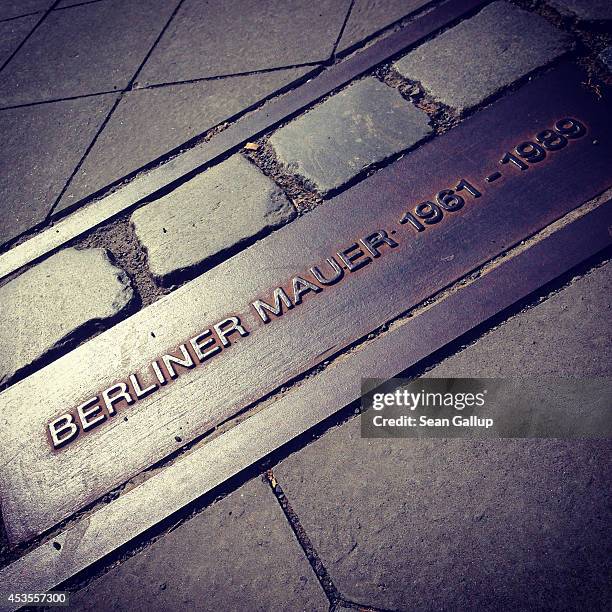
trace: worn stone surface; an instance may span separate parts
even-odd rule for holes
[[[111,263],[104,249],[79,250],[68,248],[56,254],[0,287],[0,310],[2,314],[0,329],[0,383],[7,382],[16,372],[35,361],[62,343],[73,334],[87,326],[100,325],[121,313],[131,301],[133,293],[129,280],[124,272]]]
[[[429,3],[429,0],[355,0],[353,7],[337,49],[340,52],[347,50],[360,41]]]
[[[612,480],[609,459],[611,441],[511,440],[362,440],[357,418],[294,454],[273,469],[301,523],[342,595],[350,600],[387,609],[468,609],[489,610],[576,609],[604,610],[610,601],[609,556],[605,543],[610,540],[610,513],[606,499]],[[530,310],[515,317],[429,372],[430,376],[609,376],[612,371],[611,332],[604,322],[610,310],[611,265],[595,271]]]
[[[224,499],[216,503],[156,542],[146,550],[131,558],[72,596],[70,608],[84,612],[105,609],[144,611],[191,610],[273,611],[328,610],[329,604],[290,527],[267,485],[257,479],[245,485]]]
[[[195,266],[264,232],[290,221],[297,213],[281,190],[252,164],[238,154],[229,159],[197,176],[167,195],[135,211],[131,218],[137,237],[146,250],[150,269],[155,276],[162,281],[174,273]]]
[[[527,12],[509,3],[497,1],[486,7],[478,14],[412,51],[395,63],[394,67],[406,78],[420,82],[428,93],[444,103],[459,110],[465,110],[478,104],[504,87],[560,55],[570,47],[570,37],[555,28],[541,17]]]
[[[581,20],[593,21],[600,20],[608,20],[612,19],[612,2],[609,0],[550,0],[549,3],[563,13],[568,13],[574,15]]]
[[[60,202],[58,210],[66,208],[85,197],[134,171],[245,109],[308,72],[309,68],[274,71],[270,73],[175,85],[151,89],[134,90],[124,96]]]
[[[320,192],[325,193],[344,184],[367,167],[417,143],[431,132],[426,113],[414,107],[395,90],[372,78],[366,78],[351,85],[339,93],[334,95],[317,107],[286,125],[272,135],[270,142],[279,160],[291,172],[297,173],[313,183]]]
[[[71,7],[82,4],[88,1],[89,0],[60,0],[60,1],[56,6],[57,9],[62,8]],[[104,0],[94,0],[97,1],[106,1]]]
[[[609,47],[605,49],[600,53],[599,58],[606,66],[611,73],[612,71],[612,47]]]
[[[48,9],[53,4],[53,0],[0,0],[0,19],[8,19]]]
[[[603,323],[612,316],[612,264],[592,272],[528,311],[512,318],[495,330],[487,334],[478,341],[438,366],[431,375],[443,376],[455,376],[461,373],[475,377],[532,376],[565,377],[608,377],[612,372],[612,327]]]
[[[38,21],[39,17],[35,15],[31,15],[3,22],[0,22],[0,66],[6,61],[24,39]]]
[[[0,104],[5,106],[115,90],[126,86],[143,60],[178,1],[156,0],[104,0],[50,13],[24,45],[3,72],[0,79]]]
[[[13,238],[45,219],[54,202],[116,99],[114,94],[104,95],[0,111],[0,209],[2,213],[2,222],[0,226],[0,245]]]
[[[308,0],[295,0],[289,3],[282,0],[260,0],[256,2],[230,2],[215,0],[203,4],[198,0],[186,0],[149,59],[139,78],[141,84],[172,82],[282,67],[290,67],[300,63],[325,61],[330,57],[351,0],[320,0],[315,3]]]

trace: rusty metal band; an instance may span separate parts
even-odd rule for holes
[[[606,106],[581,85],[583,74],[571,64],[561,66],[531,82],[345,192],[2,392],[0,442],[8,461],[0,465],[3,520],[11,543],[29,540],[210,430],[354,343],[599,194],[612,185],[612,131]],[[187,368],[157,383],[153,365],[168,355],[208,341],[217,343],[210,359],[195,355]],[[235,333],[223,348],[213,327],[230,315],[239,319],[246,333]],[[286,292],[286,311],[262,318],[255,306],[262,300],[272,305],[281,290]],[[134,390],[117,404],[109,404],[108,397],[129,386]],[[61,447],[52,438],[58,427],[70,435]],[[494,169],[503,174],[495,183],[485,181]],[[313,266],[323,269],[328,279],[316,279]],[[95,423],[85,418],[83,410],[95,412]]]
[[[360,377],[390,377],[401,373],[557,278],[612,245],[612,201],[609,201],[513,257],[506,260],[467,286],[355,352],[347,359],[338,360],[318,375],[307,379],[261,411],[218,438],[196,449],[142,484],[91,515],[78,520],[70,527],[0,571],[0,585],[14,592],[38,592],[52,590],[205,494],[212,492],[226,481],[293,440],[360,397]],[[0,610],[16,610],[3,600]]]

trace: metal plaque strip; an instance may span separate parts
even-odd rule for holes
[[[612,131],[606,107],[580,86],[581,71],[565,64],[470,118],[454,130],[424,146],[68,354],[0,394],[0,477],[3,516],[11,542],[20,542],[38,534],[275,389],[333,355],[604,190],[612,183]],[[49,429],[52,422],[62,430],[62,417],[79,424],[77,434],[56,449]],[[504,176],[490,185],[484,179],[497,169]],[[510,155],[519,161],[500,163]],[[72,433],[65,422],[62,433]]]
[[[556,278],[612,244],[612,202],[608,202],[542,240],[516,256],[504,260],[490,271],[468,285],[352,353],[349,358],[337,360],[319,374],[304,380],[268,406],[221,436],[185,455],[137,487],[90,515],[80,519],[69,528],[0,571],[0,591],[23,592],[50,591],[195,500],[255,463],[360,397],[360,377],[390,377],[400,373]],[[16,610],[2,596],[0,610]]]

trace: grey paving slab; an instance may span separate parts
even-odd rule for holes
[[[213,0],[204,4],[196,0],[186,0],[145,66],[139,80],[144,84],[159,83],[247,72],[327,60],[331,54],[351,0],[320,0],[315,3],[308,0],[260,0],[256,2],[227,2],[223,0]]]
[[[39,19],[38,15],[32,15],[6,21],[0,23],[0,66],[6,61],[32,29]]]
[[[243,611],[328,611],[329,604],[308,562],[267,485],[257,479],[245,485],[159,540],[146,550],[131,558],[72,596],[71,609],[85,612],[106,609],[143,611],[196,610],[215,612],[219,610]]]
[[[125,95],[59,204],[58,210],[65,209],[81,199],[119,179],[229,118],[307,73],[311,68],[302,68],[277,71],[270,73],[154,88],[135,90]]]
[[[347,22],[337,49],[338,53],[344,51],[376,32],[422,7],[430,2],[430,0],[355,0],[350,16]]]
[[[330,432],[273,469],[301,523],[342,595],[353,601],[390,609],[437,610],[441,609],[516,610],[550,609],[605,610],[610,600],[609,557],[605,543],[610,540],[610,512],[606,499],[612,480],[609,459],[611,441],[516,440],[368,440],[360,438],[359,423],[356,419]],[[609,328],[603,322],[610,311],[611,265],[586,276],[543,303],[505,323],[428,373],[432,376],[609,376],[612,369]]]
[[[252,164],[240,155],[234,155],[229,159],[198,175],[169,194],[135,211],[131,218],[138,239],[147,251],[149,268],[156,278],[162,281],[177,272],[188,269],[263,233],[286,223],[296,216],[296,211],[280,188]]]
[[[311,181],[321,193],[325,193],[344,184],[368,166],[415,144],[431,132],[426,113],[414,107],[395,90],[372,78],[366,78],[351,85],[312,110],[275,132],[269,140],[278,158],[287,168]]]
[[[435,370],[437,376],[456,376],[462,373],[470,376],[493,377],[516,376],[606,377],[612,375],[612,326],[605,324],[612,312],[612,265],[607,265],[580,279],[539,305],[520,315],[514,317],[453,357],[440,364]]]
[[[74,7],[69,10],[52,11],[20,50],[0,76],[0,105],[6,106],[121,89],[127,85],[166,22],[178,0],[106,0]]]
[[[525,11],[507,2],[494,2],[479,13],[412,51],[395,63],[394,67],[405,77],[420,82],[428,93],[449,106],[462,110],[475,106],[499,90],[564,53],[572,45],[569,36],[556,29],[541,17]]]
[[[7,381],[18,371],[65,342],[70,336],[88,326],[103,326],[105,322],[120,314],[128,305],[134,295],[128,278],[124,272],[111,263],[106,252],[102,249],[79,250],[67,248],[0,287],[0,308],[2,315],[0,326],[0,383]]]
[[[574,15],[580,20],[592,21],[603,20],[608,20],[612,19],[612,2],[609,0],[549,0],[549,4],[564,13],[568,13]]]
[[[43,11],[47,9],[52,5],[54,0],[0,0],[0,19],[8,19],[31,13],[38,11]]]
[[[43,221],[110,109],[116,98],[114,94],[71,100],[0,111],[0,213],[2,217],[0,228],[0,245],[34,226]]]

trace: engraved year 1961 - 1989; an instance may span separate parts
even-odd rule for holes
[[[554,127],[544,129],[536,134],[533,140],[524,141],[517,145],[512,152],[505,152],[499,161],[500,166],[512,167],[524,172],[534,165],[544,160],[551,153],[565,148],[571,140],[579,138],[586,134],[586,126],[577,119],[566,117],[555,122]],[[398,223],[407,224],[417,232],[423,232],[428,225],[432,225],[441,221],[446,213],[452,213],[461,209],[465,203],[465,198],[458,192],[463,192],[475,199],[483,196],[483,189],[462,178],[453,189],[443,189],[436,194],[435,198],[421,202],[403,214]],[[490,184],[502,178],[503,174],[500,170],[496,170],[485,177],[485,182]]]

